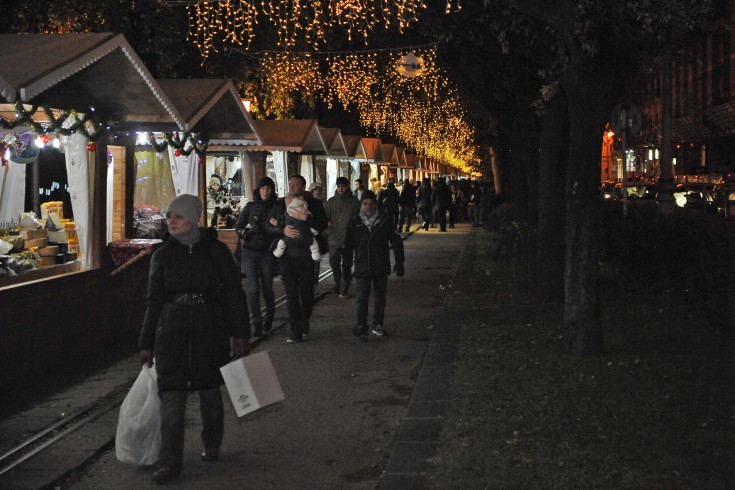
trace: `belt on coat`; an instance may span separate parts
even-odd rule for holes
[[[184,305],[190,305],[203,304],[208,303],[213,301],[214,295],[212,292],[190,292],[186,293],[177,293],[173,295],[172,300],[173,304]]]

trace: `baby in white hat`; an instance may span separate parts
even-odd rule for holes
[[[289,255],[297,256],[301,255],[300,251],[295,249],[300,249],[309,242],[308,249],[313,261],[321,261],[321,256],[317,242],[314,236],[319,232],[308,226],[305,219],[301,219],[296,216],[306,216],[308,213],[308,207],[306,202],[303,198],[294,197],[288,205],[285,220],[285,225],[290,225],[296,228],[299,232],[299,238],[283,238],[279,239],[273,253],[277,257],[282,257],[289,244]],[[306,241],[310,238],[310,242]]]

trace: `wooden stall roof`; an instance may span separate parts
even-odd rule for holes
[[[183,130],[187,121],[157,83],[124,37],[114,33],[79,33],[74,34],[0,34],[0,94],[9,105],[17,101],[32,104],[44,104],[58,110],[75,110],[82,113],[93,110],[102,116],[116,118],[126,128],[148,124],[158,130]]]
[[[156,81],[173,102],[184,118],[186,131],[203,132],[209,136],[210,142],[220,143],[224,141],[229,141],[233,144],[249,145],[260,144],[260,138],[254,127],[252,118],[244,106],[236,89],[230,80],[218,79],[165,79]]]
[[[392,144],[383,144],[381,145],[383,156],[383,161],[378,163],[381,165],[388,166],[398,166],[398,160],[396,152],[396,145]]]
[[[343,138],[345,145],[348,158],[356,160],[366,160],[366,152],[362,140],[362,136],[348,135],[344,135]]]
[[[413,169],[417,168],[417,164],[418,160],[417,156],[414,154],[405,154],[404,164],[400,167],[406,168]]]
[[[327,148],[316,120],[311,119],[307,120],[254,120],[253,122],[256,133],[260,136],[261,144],[241,148],[247,151],[286,151],[315,154],[327,154]],[[209,150],[214,151],[228,149],[225,147],[214,146],[210,143]]]
[[[345,159],[348,155],[340,128],[319,128],[327,150],[326,156],[332,158]]]
[[[366,156],[365,161],[377,163],[383,162],[384,159],[381,142],[380,138],[362,138],[362,143],[364,147]]]

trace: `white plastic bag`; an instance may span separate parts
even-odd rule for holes
[[[155,366],[149,368],[144,364],[141,372],[121,405],[115,443],[115,450],[117,459],[123,462],[139,465],[150,465],[155,463],[158,459],[161,443],[161,432],[160,399],[158,394],[157,381]]]

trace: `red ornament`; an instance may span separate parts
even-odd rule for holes
[[[49,140],[49,138],[46,134],[42,134],[44,135],[41,135],[41,141],[45,144],[47,144]]]
[[[87,144],[87,149],[89,152],[93,152],[96,151],[97,148],[95,143],[91,142]]]
[[[178,150],[175,150],[174,154],[176,157],[180,157],[181,155],[181,151],[177,149]]]

